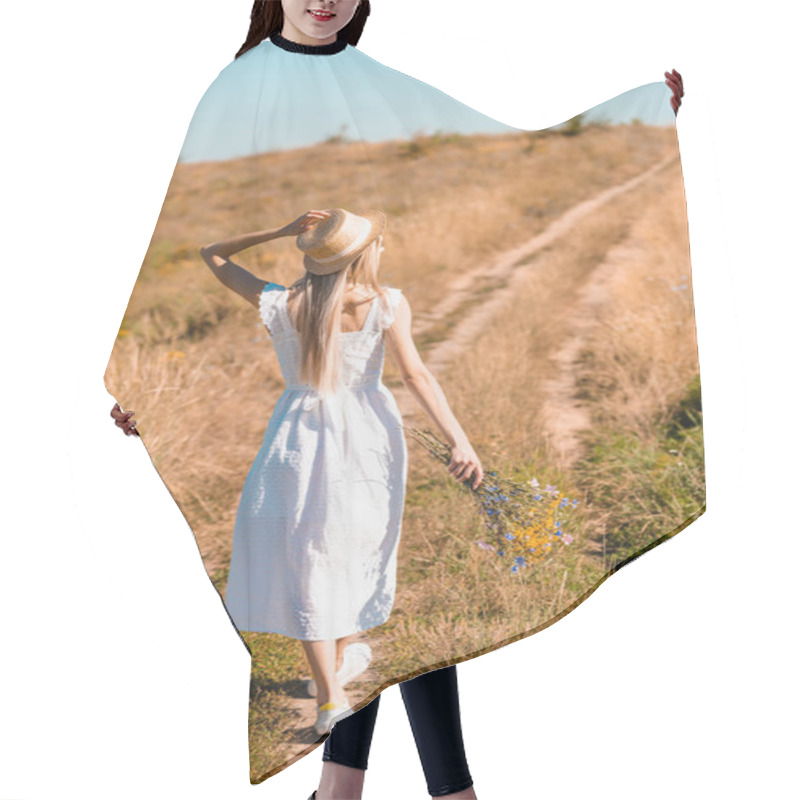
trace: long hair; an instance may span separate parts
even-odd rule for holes
[[[250,28],[244,43],[236,54],[236,59],[275,33],[279,33],[283,30],[284,18],[283,9],[280,0],[255,0],[251,13],[251,19]],[[345,39],[352,47],[357,45],[370,12],[370,5],[369,0],[361,0],[351,21],[337,33],[337,40]]]
[[[295,325],[301,341],[301,358],[300,379],[322,394],[336,391],[339,387],[341,372],[340,335],[341,314],[345,295],[350,286],[359,285],[371,290],[378,297],[371,302],[383,303],[386,299],[385,291],[378,282],[378,272],[380,260],[380,237],[375,238],[347,267],[328,275],[316,275],[308,271],[291,286],[297,292]]]

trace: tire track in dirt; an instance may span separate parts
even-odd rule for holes
[[[580,290],[563,327],[569,332],[560,348],[551,356],[556,369],[555,376],[543,382],[543,432],[549,448],[562,468],[569,468],[584,454],[579,432],[592,427],[588,406],[577,397],[580,368],[578,360],[590,334],[596,327],[600,310],[608,305],[608,285],[616,274],[641,261],[648,249],[636,235],[635,227],[624,240],[610,249],[603,260],[593,271],[589,279]]]
[[[447,294],[432,312],[416,314],[413,334],[415,338],[429,331],[450,317],[457,317],[460,309],[476,300],[483,292],[487,283],[500,285],[452,323],[447,338],[433,344],[424,354],[425,363],[434,374],[443,374],[492,320],[502,312],[530,271],[536,268],[534,263],[517,266],[518,262],[541,251],[572,230],[581,220],[619,195],[632,190],[678,160],[678,156],[670,156],[632,179],[603,191],[591,198],[575,205],[555,220],[542,232],[523,243],[496,256],[490,261],[455,279],[449,288]],[[412,394],[402,385],[393,388],[401,414],[406,417],[423,414]]]

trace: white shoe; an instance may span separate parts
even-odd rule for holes
[[[372,651],[368,644],[359,642],[348,645],[344,650],[342,667],[336,672],[337,681],[343,687],[367,669],[372,657]],[[316,682],[312,679],[308,679],[306,685],[307,692],[310,697],[315,697],[317,693]]]
[[[323,735],[331,730],[335,722],[345,718],[353,714],[353,709],[346,704],[337,705],[331,702],[321,705],[317,707],[317,719],[314,726],[315,730],[318,735]]]

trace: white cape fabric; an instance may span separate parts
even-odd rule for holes
[[[186,135],[159,219],[104,373],[107,389],[125,410],[134,409],[143,444],[191,527],[206,569],[252,658],[249,728],[251,783],[264,781],[325,741],[313,732],[316,702],[301,690],[311,675],[300,641],[350,636],[371,647],[372,662],[345,690],[354,710],[364,707],[387,686],[482,654],[538,632],[574,609],[615,571],[682,530],[705,511],[702,417],[684,191],[670,90],[661,80],[640,86],[543,131],[523,131],[486,116],[429,85],[381,64],[345,42],[320,47],[293,45],[276,33],[225,67],[200,99]],[[231,260],[264,282],[259,311],[218,282],[199,255],[202,245],[248,232],[279,228],[311,209],[383,210],[387,219],[377,297],[362,331],[340,337],[346,387],[325,400],[298,380],[300,342],[287,313],[288,288],[303,276],[302,255],[289,237],[236,253]],[[478,493],[466,489],[418,443],[406,445],[411,427],[426,428],[443,439],[385,356],[386,335],[402,296],[410,302],[414,342],[483,464],[484,484]],[[530,489],[529,502],[550,508],[544,528],[524,519],[505,478]]]

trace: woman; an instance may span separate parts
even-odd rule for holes
[[[394,599],[396,560],[405,491],[406,451],[401,418],[391,393],[381,381],[385,341],[406,385],[454,448],[450,469],[457,481],[481,480],[480,462],[448,406],[439,385],[420,359],[410,334],[411,308],[399,289],[381,287],[377,280],[381,243],[386,221],[381,211],[359,216],[342,209],[308,211],[284,227],[245,234],[204,246],[200,255],[221,282],[257,308],[273,339],[287,387],[277,403],[240,499],[225,603],[238,630],[280,633],[302,641],[315,680],[318,699],[317,733],[328,733],[333,721],[349,710],[347,698],[336,677],[349,636],[387,621]],[[289,288],[260,279],[230,260],[238,251],[285,236],[296,236],[307,273]]]
[[[455,665],[444,669],[431,671],[400,685],[425,769],[430,795],[438,797],[475,798],[464,755],[459,722]],[[256,1],[253,7],[250,32],[237,58],[269,38],[280,47],[305,54],[325,55],[336,51],[342,42],[355,46],[369,14],[369,1],[341,0],[284,0],[280,3]],[[355,715],[340,719],[325,743],[323,774],[319,789],[312,796],[315,800],[360,796],[367,756],[378,705],[379,697]],[[310,644],[306,646],[319,688],[319,699],[337,704],[346,700],[333,668],[343,669],[342,682],[352,678],[361,665],[353,667],[352,647],[345,649],[346,638],[337,640],[335,665],[331,664],[331,643],[318,654]],[[468,480],[467,470],[471,465],[471,474],[479,471],[479,462],[464,458],[459,462],[455,450],[450,472],[458,473],[458,480]],[[672,107],[676,114],[683,92],[681,77],[675,70],[666,74],[666,83],[673,90]],[[111,413],[128,436],[136,433],[133,412],[122,413],[117,404]],[[397,321],[387,331],[387,343],[397,338],[403,314],[410,312],[404,299],[398,308]],[[366,318],[354,307],[346,327],[356,332]],[[407,352],[416,353],[411,342],[409,334],[406,340]],[[364,299],[362,294],[354,292],[352,299],[355,304]],[[390,351],[397,361],[396,342],[390,345]]]

